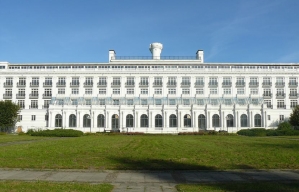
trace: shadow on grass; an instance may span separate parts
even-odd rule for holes
[[[174,161],[170,160],[158,159],[141,159],[143,160],[120,157],[111,157],[110,160],[116,162],[117,162],[118,166],[117,165],[116,169],[123,170],[216,170],[216,168],[214,167],[204,166],[193,164],[181,162]]]

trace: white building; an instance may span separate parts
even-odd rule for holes
[[[31,128],[52,129],[60,127],[81,130],[85,132],[122,131],[160,133],[192,132],[202,130],[227,130],[231,132],[246,128],[259,127],[272,128],[277,126],[278,122],[287,118],[298,103],[298,85],[299,63],[204,63],[203,50],[197,50],[195,57],[166,57],[160,56],[163,46],[159,43],[154,43],[149,46],[153,57],[117,57],[115,51],[109,50],[109,63],[65,63],[11,64],[7,62],[0,62],[0,88],[1,92],[0,99],[11,100],[19,104],[22,109],[19,116],[18,128],[24,131]]]

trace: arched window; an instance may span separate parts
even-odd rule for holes
[[[105,127],[105,116],[103,114],[99,114],[97,118],[97,127]]]
[[[115,115],[112,115],[112,120],[111,118],[112,122],[112,129],[119,129],[119,116],[117,114],[113,114]]]
[[[247,115],[246,114],[242,114],[240,118],[241,118],[241,127],[248,127],[247,120]]]
[[[144,114],[142,116],[141,114],[140,121],[140,127],[148,127],[148,116]]]
[[[261,115],[260,114],[256,114],[254,117],[254,123],[255,127],[261,127]]]
[[[83,117],[83,127],[91,127],[91,118],[89,114],[85,114]]]
[[[76,115],[72,114],[69,116],[69,127],[76,127]]]
[[[206,121],[205,115],[201,114],[198,116],[198,128],[205,129]]]
[[[173,114],[169,116],[169,127],[177,127],[177,119],[176,115]]]
[[[227,127],[233,127],[234,118],[233,115],[229,114],[226,116],[226,119]]]
[[[129,114],[126,116],[126,127],[133,127],[134,123],[134,120],[133,115]]]
[[[163,120],[161,115],[159,114],[158,113],[155,117],[155,127],[163,127],[163,121],[161,120]]]
[[[184,115],[184,127],[191,127],[191,116],[189,114],[185,114],[187,115]]]
[[[212,117],[212,127],[220,127],[220,119],[218,114],[214,114]]]
[[[61,114],[57,114],[55,117],[55,127],[62,127],[62,115]]]

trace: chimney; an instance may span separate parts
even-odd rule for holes
[[[108,59],[109,63],[111,60],[115,60],[116,58],[116,52],[113,50],[109,50],[109,61]]]
[[[204,51],[202,50],[198,50],[196,53],[196,59],[201,61],[201,63],[204,63]]]
[[[163,45],[160,43],[155,42],[155,43],[150,44],[149,50],[151,51],[152,55],[152,59],[159,60],[160,60],[160,55],[163,48]]]

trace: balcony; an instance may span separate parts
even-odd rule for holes
[[[57,82],[56,85],[56,87],[66,87],[66,82],[64,82],[60,81],[62,82]]]
[[[38,109],[38,105],[31,105],[30,104],[29,109]]]
[[[289,82],[288,86],[289,84],[289,87],[295,87],[293,88],[298,87],[298,82]]]
[[[285,98],[285,93],[277,93],[276,96],[277,99],[281,99]]]
[[[236,87],[245,87],[245,82],[236,82],[235,86],[236,84]]]
[[[141,87],[148,87],[149,84],[148,81],[143,81],[145,82],[140,82],[139,85]]]
[[[26,87],[26,83],[19,83],[18,81],[17,86],[18,87]]]
[[[3,94],[3,99],[12,99],[12,94]]]
[[[43,94],[42,97],[43,95],[43,99],[51,99],[52,98],[52,94]]]
[[[249,82],[249,87],[258,87],[259,86],[259,82]]]
[[[218,82],[209,82],[209,87],[218,87]]]
[[[289,96],[290,99],[297,99],[298,97],[298,93],[290,93]]]
[[[52,87],[52,82],[44,82],[43,85],[43,87]]]
[[[181,85],[183,87],[190,87],[191,83],[189,82],[182,82]]]
[[[286,109],[286,105],[277,105],[277,109]]]
[[[196,81],[195,83],[195,87],[204,87],[204,82],[202,81]]]
[[[16,99],[25,99],[25,94],[16,94]]]
[[[13,87],[13,82],[4,82],[3,87],[8,88],[9,87]]]
[[[78,82],[71,82],[70,85],[70,87],[79,87],[80,85],[80,83]]]
[[[232,86],[232,82],[223,82],[222,85],[222,87],[231,87]]]
[[[38,99],[39,94],[29,94],[29,99]]]
[[[93,82],[86,82],[82,85],[84,85],[84,87],[93,87]]]
[[[157,81],[153,83],[153,86],[159,87],[158,86],[160,87],[163,86],[163,82],[159,81]]]
[[[267,94],[263,94],[263,97],[264,99],[268,99],[272,98],[272,93],[265,93]]]
[[[273,109],[273,105],[267,104],[267,106],[266,107],[270,109]]]
[[[177,83],[175,82],[167,82],[167,87],[176,87],[177,85]]]
[[[49,108],[49,104],[47,105],[42,105],[42,109],[46,109]]]
[[[115,81],[111,83],[111,86],[118,87],[122,86],[121,85],[121,82],[119,81]]]
[[[277,87],[284,87],[285,86],[285,82],[276,82],[275,85]]]
[[[106,87],[107,86],[107,82],[105,81],[101,81],[97,83],[97,86],[100,87]]]
[[[134,87],[135,86],[135,82],[126,82],[125,85],[127,87]]]
[[[39,82],[31,82],[30,85],[30,87],[39,87]]]
[[[262,85],[262,87],[271,87],[272,86],[272,82],[263,82]]]

